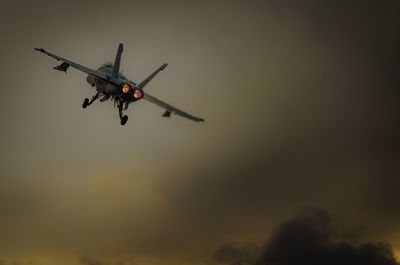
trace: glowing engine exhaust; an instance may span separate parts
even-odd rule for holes
[[[137,99],[139,99],[143,97],[143,93],[140,89],[136,89],[133,94],[133,96]]]
[[[133,89],[132,91],[132,89],[128,84],[124,84],[124,86],[122,88],[123,93],[128,94],[132,94],[135,99],[141,99],[143,97],[143,93],[142,90],[138,89]]]
[[[124,86],[122,88],[123,93],[127,94],[128,93],[129,93],[131,89],[129,85],[128,84],[124,84]]]

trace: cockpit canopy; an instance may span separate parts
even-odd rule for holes
[[[112,68],[113,66],[114,65],[110,62],[107,62],[105,63],[98,68],[98,70],[102,70],[108,68]]]

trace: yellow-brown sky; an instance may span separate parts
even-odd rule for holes
[[[0,10],[1,58],[0,140],[2,148],[0,182],[0,264],[44,265],[159,264],[208,264],[215,250],[227,242],[263,244],[275,227],[305,207],[323,208],[330,212],[343,233],[350,231],[359,241],[385,241],[400,251],[400,206],[399,77],[399,1],[56,1],[4,1]],[[205,124],[197,124],[176,116],[166,119],[161,117],[162,110],[146,101],[130,105],[128,126],[120,126],[117,112],[110,102],[94,104],[84,111],[81,107],[82,100],[94,94],[82,73],[70,68],[67,75],[52,69],[57,62],[32,50],[39,47],[92,68],[113,60],[119,42],[125,43],[122,64],[123,73],[137,83],[166,61],[170,65],[145,88],[147,92],[205,120]]]

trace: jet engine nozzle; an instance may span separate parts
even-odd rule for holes
[[[143,98],[144,95],[142,90],[140,89],[135,89],[133,93],[134,98],[139,99]]]
[[[133,88],[129,85],[128,84],[124,84],[122,88],[122,92],[125,94],[131,94],[135,99],[139,99],[143,98],[144,94],[142,90],[134,87]]]

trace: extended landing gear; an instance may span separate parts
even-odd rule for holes
[[[100,94],[100,92],[97,92],[97,94],[93,96],[91,100],[90,99],[90,102],[88,98],[85,98],[83,104],[82,103],[82,108],[85,108],[83,109],[87,108],[87,106],[91,105],[95,100],[99,98]]]
[[[121,125],[125,125],[128,119],[128,117],[129,116],[125,115],[121,118],[121,123],[120,121]]]
[[[120,101],[118,101],[118,106],[120,121],[121,125],[123,125],[123,127],[126,123],[128,119],[128,116],[127,115],[123,115],[123,111],[122,113],[123,107],[123,103]]]
[[[82,108],[85,108],[83,109],[87,108],[88,104],[89,106],[89,99],[87,98],[85,98],[83,104],[82,103]]]

